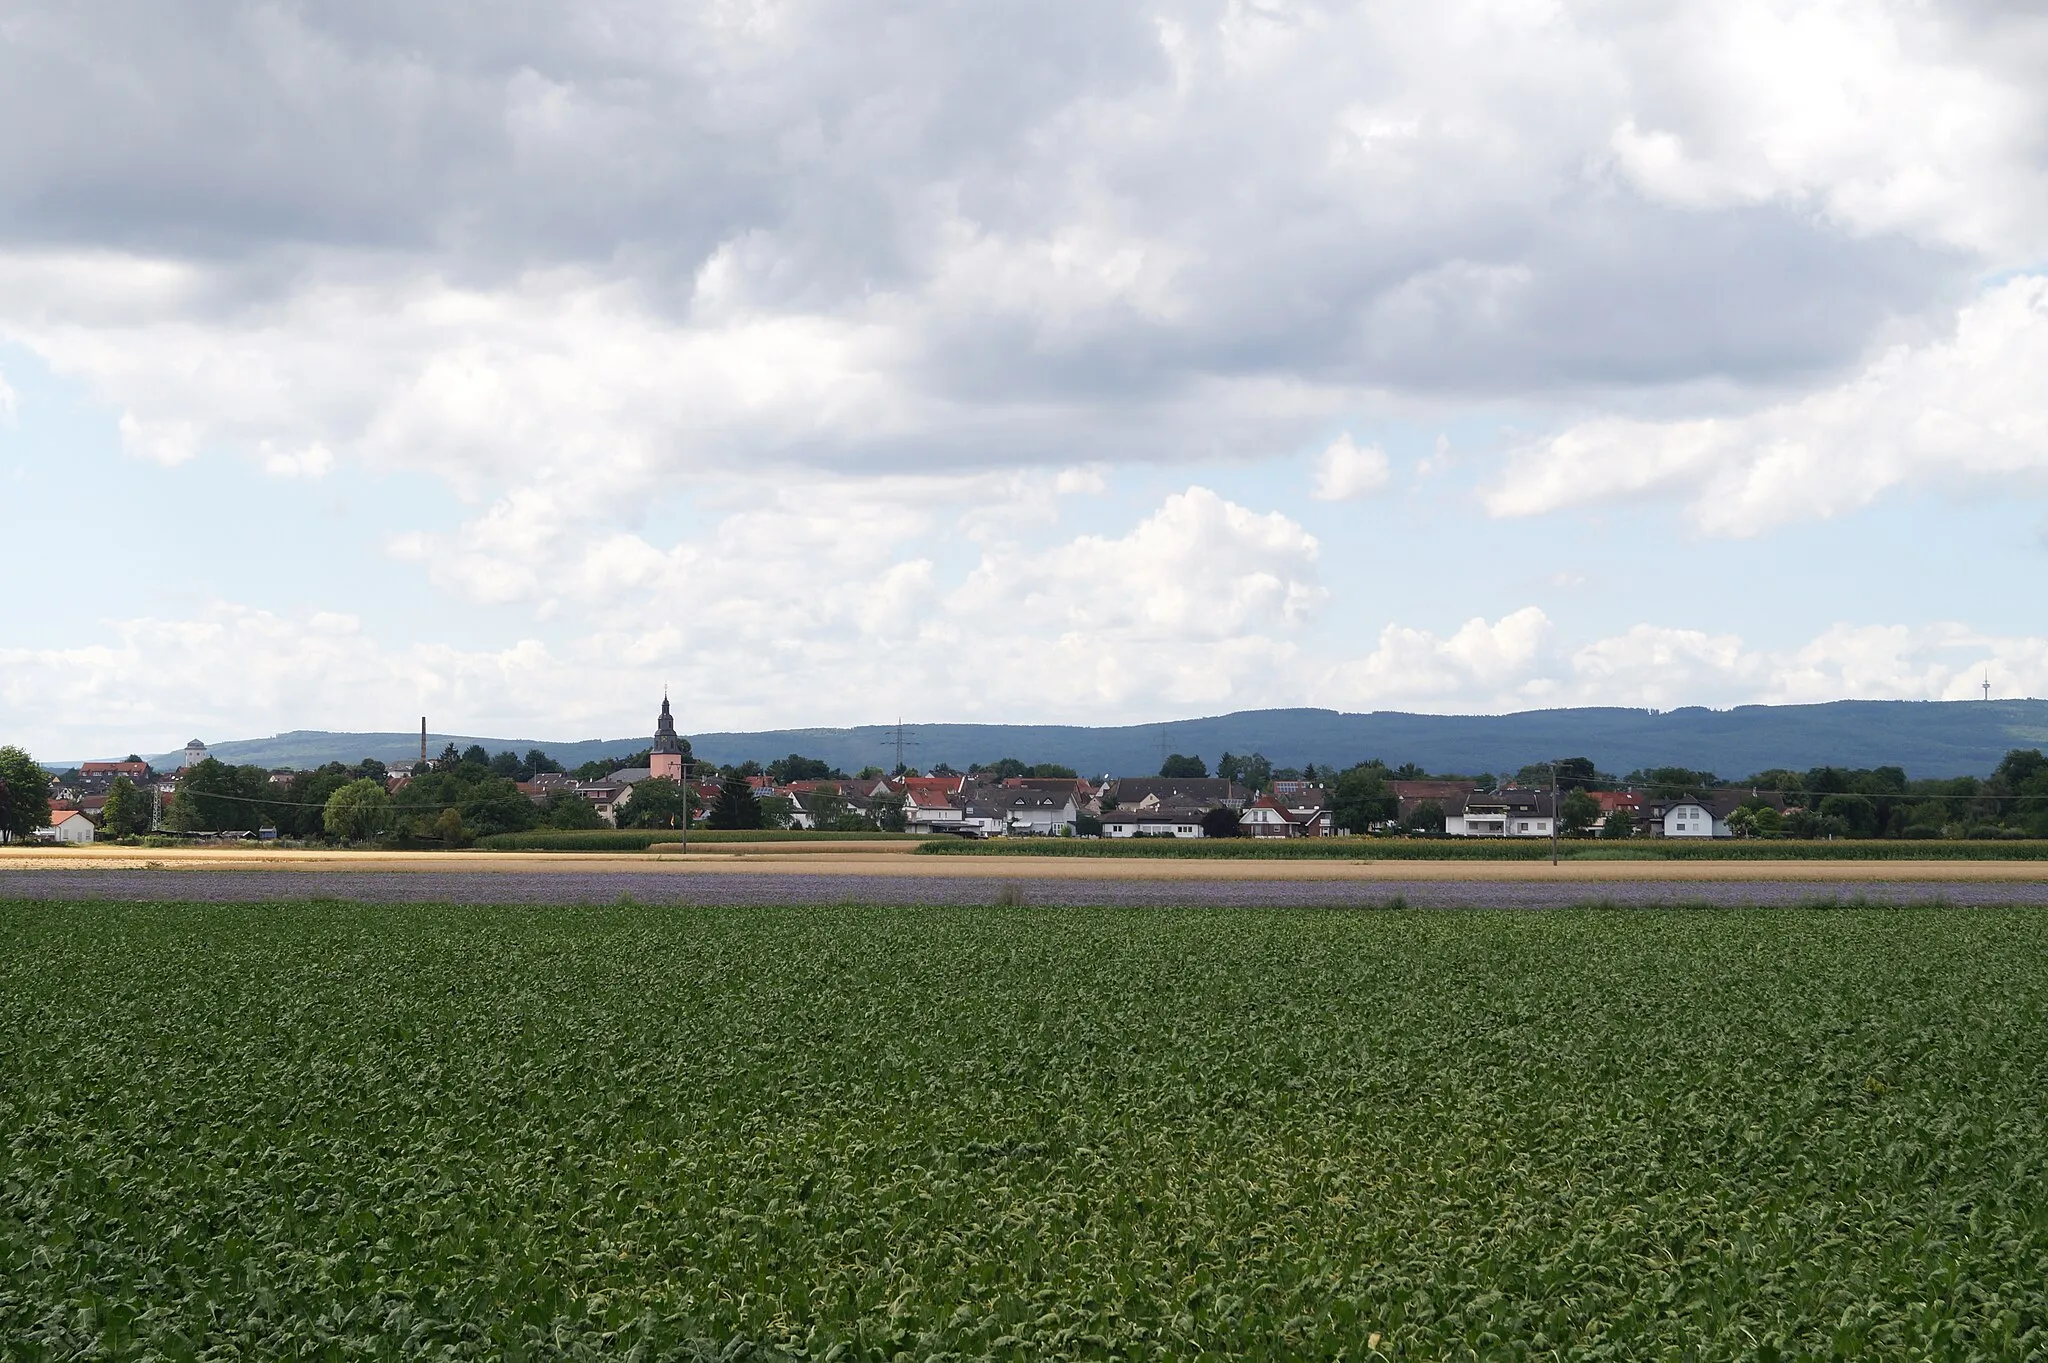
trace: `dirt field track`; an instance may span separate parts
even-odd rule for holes
[[[1095,903],[1288,905],[1406,902],[1414,905],[1536,907],[1589,902],[1786,904],[1838,898],[1965,904],[2048,903],[2048,862],[1599,862],[1553,866],[1546,862],[1350,862],[915,856],[913,843],[713,844],[675,853],[372,853],[257,849],[0,848],[0,898],[239,900],[318,897],[421,902],[607,902],[626,896],[652,902],[761,904],[782,902]]]

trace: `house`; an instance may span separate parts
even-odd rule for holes
[[[1473,791],[1444,806],[1447,833],[1453,836],[1482,837],[1551,837],[1553,832],[1555,792],[1515,788],[1507,788],[1491,792]]]
[[[1586,792],[1599,808],[1599,816],[1594,825],[1595,829],[1604,829],[1609,817],[1617,813],[1625,813],[1640,826],[1643,818],[1643,796],[1638,792],[1630,790],[1620,791],[1592,791]]]
[[[962,831],[966,801],[956,802],[952,795],[929,787],[905,791],[903,810],[907,831],[921,833],[956,833]]]
[[[630,787],[606,781],[578,783],[578,791],[591,802],[597,813],[606,823],[616,824],[620,810],[630,800]]]
[[[1728,816],[1745,803],[1761,801],[1782,813],[1786,806],[1782,793],[1720,788],[1701,795],[1689,792],[1674,798],[1645,800],[1638,818],[1640,829],[1650,835],[1679,838],[1732,837],[1733,832],[1728,823]]]
[[[1110,782],[1106,795],[1115,800],[1119,808],[1156,808],[1175,803],[1198,805],[1206,809],[1220,806],[1241,809],[1250,797],[1249,791],[1233,782],[1222,778],[1153,778],[1122,778]]]
[[[179,771],[195,767],[209,758],[209,753],[205,745],[196,738],[186,744],[180,760]]]
[[[39,841],[72,844],[90,843],[96,839],[97,828],[91,817],[81,810],[71,809],[57,809],[52,812],[50,826],[35,831],[34,837]]]
[[[1328,792],[1320,786],[1303,785],[1290,792],[1275,791],[1274,797],[1295,825],[1300,836],[1331,836],[1336,832]]]
[[[1288,796],[1268,795],[1258,797],[1247,804],[1240,814],[1240,828],[1247,837],[1273,837],[1329,836],[1334,831],[1326,794],[1320,788],[1296,784],[1295,792]]]
[[[1423,804],[1434,804],[1448,815],[1453,805],[1462,803],[1466,796],[1476,789],[1477,782],[1466,780],[1392,780],[1387,783],[1389,791],[1395,798],[1397,806],[1396,819],[1402,823],[1407,824]],[[1366,831],[1354,828],[1353,833]]]
[[[144,761],[87,761],[80,766],[80,774],[86,778],[102,778],[109,783],[118,776],[125,775],[135,782],[140,783],[147,779],[150,773],[150,765]]]
[[[1148,808],[1119,808],[1102,815],[1104,837],[1119,838],[1168,836],[1178,838],[1200,838],[1206,836],[1201,820],[1206,810],[1196,805],[1183,803],[1165,807],[1155,806]]]
[[[1251,801],[1240,811],[1239,822],[1241,832],[1246,836],[1263,838],[1278,837],[1282,838],[1298,836],[1299,831],[1283,806],[1271,796],[1260,796]]]
[[[1071,782],[1064,782],[1061,790],[1048,790],[1010,787],[984,788],[973,796],[971,803],[979,809],[994,812],[1001,820],[1000,831],[1005,834],[1052,836],[1069,834],[1073,831],[1079,810]]]

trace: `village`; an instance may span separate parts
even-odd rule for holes
[[[1089,776],[1008,759],[964,771],[868,768],[852,776],[794,754],[763,769],[757,761],[721,768],[695,761],[664,697],[648,749],[607,770],[551,771],[544,754],[446,753],[416,761],[360,763],[346,774],[378,782],[397,800],[422,777],[453,768],[495,774],[536,809],[573,817],[536,817],[532,823],[552,827],[703,826],[731,826],[736,802],[745,806],[736,826],[836,832],[876,831],[971,839],[1038,837],[1287,839],[1394,833],[1455,838],[1549,838],[1560,836],[1723,838],[1773,830],[1793,808],[1778,791],[1706,787],[1696,790],[1594,789],[1586,778],[1529,782],[1483,778],[1430,778],[1385,770],[1273,771],[1263,758],[1223,759],[1213,777],[1199,757],[1171,756],[1158,774]],[[108,834],[110,801],[118,831],[267,839],[288,827],[307,773],[287,768],[260,774],[272,797],[242,791],[250,827],[220,827],[231,820],[178,818],[179,798],[214,761],[204,743],[194,738],[168,773],[139,758],[86,762],[52,781],[49,824],[33,833],[42,842],[88,843]]]

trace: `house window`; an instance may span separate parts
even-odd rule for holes
[[[1518,831],[1523,832],[1527,832],[1529,829],[1529,823],[1525,821],[1518,824]]]

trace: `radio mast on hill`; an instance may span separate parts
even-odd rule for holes
[[[1988,702],[1991,685],[1988,676],[1988,666],[1982,683],[1983,699]]]

